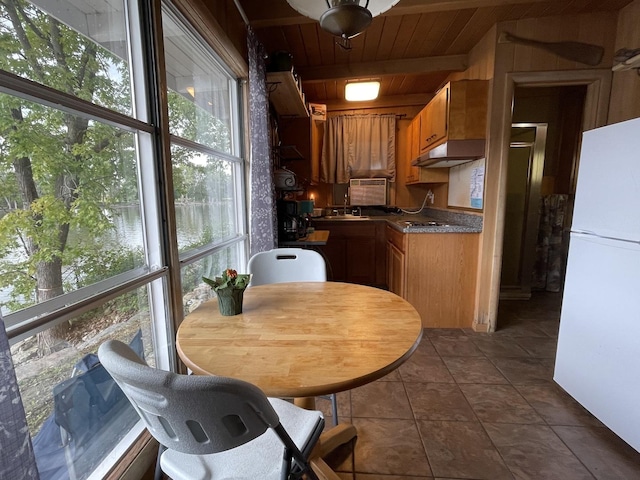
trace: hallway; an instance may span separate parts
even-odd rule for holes
[[[336,452],[329,462],[344,480],[351,479],[354,466],[356,480],[480,479],[619,480],[640,478],[640,454],[627,445],[578,404],[552,381],[561,299],[561,294],[535,294],[530,301],[502,301],[499,310],[498,331],[493,334],[480,334],[464,329],[427,329],[420,346],[413,356],[396,371],[379,381],[338,395],[342,421],[351,421],[359,430],[354,456],[348,446]],[[317,402],[326,414],[329,404]]]

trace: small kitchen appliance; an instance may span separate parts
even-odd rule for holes
[[[295,201],[279,199],[276,203],[277,207],[278,231],[278,236],[280,241],[294,241],[300,238],[300,218],[298,212],[298,203]]]

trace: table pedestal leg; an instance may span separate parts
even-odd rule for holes
[[[310,463],[314,473],[318,476],[319,480],[340,480],[340,478],[324,461],[321,457],[317,456],[310,459]]]
[[[315,472],[321,480],[339,480],[339,478],[326,463],[323,458],[337,448],[352,441],[357,435],[357,429],[351,424],[340,423],[336,426],[329,429],[321,434],[320,439],[314,451],[311,455],[311,463]],[[294,404],[302,408],[315,410],[315,397],[301,397],[294,399]]]
[[[299,407],[309,410],[316,410],[315,397],[299,397],[301,398],[296,397],[295,399],[294,397],[294,404]]]
[[[322,433],[319,441],[320,447],[319,456],[324,457],[337,448],[352,441],[357,435],[357,429],[351,424],[344,424],[342,423]]]

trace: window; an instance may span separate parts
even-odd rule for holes
[[[241,153],[238,81],[168,3],[161,8],[165,56],[152,61],[166,63],[167,106],[148,103],[163,101],[149,94],[162,88],[146,70],[153,53],[142,50],[155,42],[144,34],[154,30],[139,23],[151,17],[145,9],[154,2],[91,0],[67,2],[7,0],[0,4],[0,176],[3,187],[0,209],[0,306],[11,342],[12,353],[42,480],[67,474],[72,478],[101,478],[142,429],[130,405],[96,362],[97,347],[109,337],[131,344],[150,364],[166,369],[175,364],[171,311],[189,311],[211,294],[200,279],[245,264],[247,243],[243,180],[245,164]],[[165,136],[153,111],[169,110],[169,136]],[[173,197],[158,186],[173,182]],[[171,252],[178,252],[179,262],[174,265]],[[161,151],[170,151],[171,159],[162,158]],[[170,168],[170,179],[161,177]]]

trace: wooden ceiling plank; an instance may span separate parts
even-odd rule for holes
[[[522,4],[518,4],[516,5],[510,5],[502,7],[501,6],[502,12],[497,14],[497,22],[501,22],[521,19],[530,9],[531,7],[530,5]]]
[[[283,27],[284,35],[286,39],[287,50],[293,57],[292,61],[295,68],[297,69],[302,66],[306,66],[308,62],[305,51],[303,37],[300,30],[300,25],[295,25],[291,26]]]
[[[451,45],[460,34],[460,33],[465,27],[469,25],[470,21],[477,9],[466,9],[456,12],[455,18],[445,33],[439,40],[435,46],[435,50],[437,54],[445,54]]]
[[[406,58],[417,57],[421,56],[420,53],[428,34],[433,28],[436,22],[437,15],[433,15],[421,14],[417,25],[412,37],[408,43],[406,48],[402,56]]]
[[[310,24],[304,24],[299,26],[301,38],[305,40],[302,41],[302,46],[305,52],[306,61],[303,63],[306,65],[316,65],[321,64],[321,58],[320,47],[316,25]],[[297,64],[295,68],[299,68]]]
[[[401,17],[388,17],[383,20],[385,20],[382,35],[375,60],[387,60],[390,58],[391,52],[400,28],[401,22]]]
[[[368,29],[364,33],[364,37],[361,41],[364,43],[362,61],[375,61],[384,25],[384,19],[376,16]]]
[[[406,15],[412,14],[463,10],[470,9],[494,7],[521,3],[524,4],[545,3],[550,0],[445,0],[424,2],[424,0],[403,0],[403,1],[383,14],[383,16]]]
[[[408,45],[413,37],[420,17],[420,15],[412,15],[410,16],[402,16],[399,31],[392,46],[391,53],[391,58],[403,58]]]
[[[451,54],[465,52],[468,50],[468,46],[477,44],[483,36],[497,21],[497,12],[495,8],[484,8],[476,10],[467,27],[462,29],[459,35],[451,44],[447,50],[446,54]]]
[[[338,89],[338,86],[336,81],[330,81],[325,84],[327,98],[344,98],[344,86],[342,89]]]
[[[402,93],[400,90],[401,85],[403,76],[393,76],[389,77],[382,78],[380,96],[398,95]],[[384,90],[381,88],[384,84]]]
[[[335,48],[335,41],[333,36],[319,28],[319,25],[317,28],[317,34],[319,41],[320,56],[321,58],[320,65],[331,65],[336,63]]]
[[[431,56],[438,55],[436,47],[440,39],[450,27],[451,23],[456,19],[456,11],[449,11],[447,12],[442,12],[431,14],[435,16],[435,21],[432,29],[430,29],[425,38],[419,56]]]
[[[250,25],[255,29],[267,28],[277,26],[286,26],[307,23],[313,23],[318,21],[299,14],[288,5],[285,0],[270,1],[258,0],[240,0],[242,7],[250,21]],[[490,7],[523,3],[521,4],[542,3],[549,0],[445,0],[425,2],[424,0],[404,0],[381,15],[382,17],[411,15],[458,10],[462,9]]]
[[[359,63],[351,64],[333,65],[329,68],[323,66],[298,68],[299,73],[305,81],[309,82],[340,78],[346,79],[356,77],[398,75],[426,73],[446,70],[451,71],[465,71],[468,65],[468,55],[455,55],[453,56],[427,57]]]

